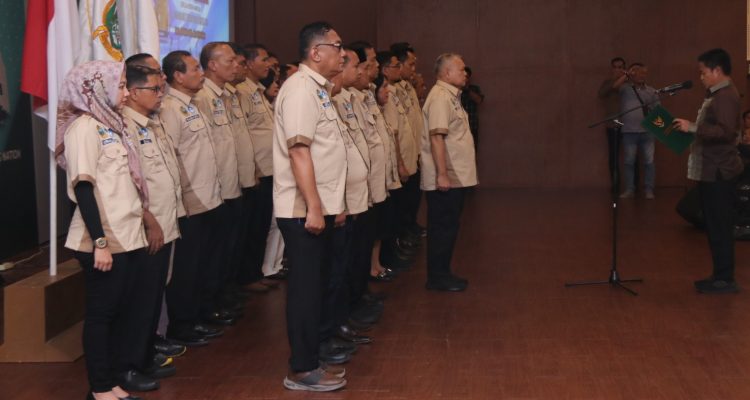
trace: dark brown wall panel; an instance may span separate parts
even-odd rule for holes
[[[297,48],[297,37],[300,29],[306,24],[314,21],[323,20],[332,24],[345,42],[357,40],[365,40],[374,41],[376,34],[375,16],[376,12],[376,1],[349,0],[311,1],[298,0],[286,1],[255,0],[255,40],[266,45],[269,49],[279,55],[282,62],[289,62],[298,59]],[[241,19],[247,21],[243,15],[235,14],[235,20],[239,24]],[[252,38],[237,37],[241,43],[253,40]]]
[[[479,157],[480,178],[484,186],[521,187],[575,187],[608,185],[604,128],[588,130],[587,125],[603,116],[595,95],[600,83],[609,73],[608,60],[616,55],[648,64],[650,72],[649,83],[656,88],[691,78],[697,85],[693,90],[665,100],[664,105],[674,114],[694,119],[703,95],[698,79],[695,59],[700,52],[713,47],[725,47],[734,57],[734,78],[742,92],[746,92],[745,58],[746,0],[725,0],[710,8],[706,3],[677,0],[502,0],[468,0],[460,2],[444,0],[401,0],[308,2],[299,0],[282,2],[257,0],[255,4],[257,40],[267,44],[286,61],[296,58],[296,34],[304,23],[322,18],[333,23],[345,41],[363,38],[374,41],[382,48],[395,41],[407,40],[417,48],[420,69],[429,83],[433,81],[432,62],[441,52],[452,51],[461,53],[474,70],[475,82],[481,86],[487,97],[481,109],[482,142]],[[684,185],[687,155],[677,156],[656,144],[657,186]]]

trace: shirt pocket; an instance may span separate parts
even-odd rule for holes
[[[107,146],[102,150],[101,165],[102,171],[105,173],[115,175],[125,173],[129,173],[127,154],[127,152],[123,145],[120,144]]]
[[[164,164],[160,153],[158,149],[153,145],[143,147],[142,151],[144,162],[148,171],[153,173],[160,171],[164,168]]]
[[[227,125],[229,122],[226,110],[222,109],[214,109],[212,113],[214,113],[212,115],[213,123],[218,126]]]
[[[237,106],[232,106],[232,112],[234,117],[238,119],[241,119],[245,117],[244,113],[239,105],[235,105]]]
[[[188,122],[188,127],[192,132],[196,132],[205,128],[205,124],[203,120],[204,119],[199,116],[198,117],[193,119]]]

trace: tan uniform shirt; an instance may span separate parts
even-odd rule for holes
[[[248,125],[249,127],[255,153],[255,160],[258,176],[263,177],[271,176],[273,173],[273,129],[274,125],[273,112],[273,108],[264,95],[265,87],[259,83],[255,83],[248,79],[237,86],[237,89],[247,101],[241,104],[248,104],[249,108],[246,112]]]
[[[407,171],[409,175],[415,174],[417,170],[417,166],[419,150],[414,139],[414,135],[408,119],[408,115],[399,98],[396,94],[391,93],[388,102],[384,105],[383,112],[385,120],[392,129],[394,134],[398,139],[401,158],[403,159]]]
[[[254,148],[247,120],[247,115],[245,110],[249,108],[248,100],[243,98],[233,85],[227,83],[225,92],[224,103],[230,105],[230,119],[233,133],[235,140],[235,147],[237,156],[239,177],[241,187],[246,188],[253,187],[257,183],[255,161]]]
[[[329,96],[329,90],[333,85],[319,74],[302,64],[297,72],[284,83],[275,101],[274,121],[273,164],[274,189],[273,194],[275,216],[282,218],[301,218],[307,215],[307,207],[293,174],[288,148],[298,144],[309,146],[315,175],[316,184],[324,215],[337,215],[344,211],[344,198],[347,173],[347,153],[343,137],[347,132]]]
[[[424,122],[424,117],[416,91],[409,81],[403,80],[396,84],[397,89],[396,92],[400,99],[408,116],[408,119],[414,135],[415,144],[417,149],[422,149],[422,143],[421,143],[425,127]]]
[[[354,215],[367,211],[370,201],[368,183],[370,162],[368,145],[360,124],[355,113],[352,101],[354,96],[345,88],[332,99],[339,114],[346,125],[344,137],[347,153],[347,171],[345,196],[347,214]]]
[[[203,87],[195,96],[194,101],[198,108],[206,117],[208,124],[208,130],[215,152],[222,198],[223,200],[238,198],[241,194],[239,178],[238,162],[236,146],[227,104],[223,100],[222,96],[229,98],[228,93],[206,77]]]
[[[146,239],[142,221],[143,211],[141,201],[130,174],[127,152],[121,137],[88,115],[83,115],[75,120],[70,126],[64,137],[68,196],[72,201],[77,202],[73,188],[81,181],[91,182],[94,188],[94,192],[104,233],[108,240],[108,247],[113,254],[136,250],[146,246]],[[93,252],[93,242],[85,225],[78,206],[74,212],[69,229],[65,247],[82,252]]]
[[[467,115],[460,103],[460,92],[458,88],[442,81],[438,80],[429,93],[424,105],[425,123],[430,136],[435,135],[443,135],[445,138],[447,174],[452,188],[469,187],[477,184],[477,178],[474,142],[471,134]],[[429,136],[425,133],[421,156],[421,190],[436,190],[437,170],[432,156]]]
[[[195,96],[195,103],[206,118],[208,125],[208,132],[216,154],[216,165],[219,171],[219,184],[221,188],[221,198],[225,200],[240,198],[240,177],[237,158],[237,152],[232,125],[229,115],[228,106],[222,97],[228,97],[221,88],[207,77],[203,83],[203,87]]]
[[[371,112],[366,103],[366,94],[353,88],[348,90],[352,93],[352,101],[353,109],[363,133],[366,141],[369,153],[369,166],[368,185],[370,192],[370,198],[371,204],[379,203],[385,200],[387,196],[386,173],[386,155],[384,143],[378,132],[375,116]]]
[[[386,186],[388,190],[394,190],[402,187],[398,171],[398,154],[396,148],[396,140],[390,127],[386,122],[380,107],[377,102],[374,92],[376,89],[374,84],[370,84],[370,89],[362,92],[366,95],[365,102],[376,122],[376,128],[385,147],[386,161]]]
[[[222,202],[216,156],[204,116],[193,102],[191,96],[171,88],[163,98],[160,118],[166,134],[170,137],[174,147],[180,171],[180,183],[182,190],[182,199],[187,215],[197,215],[218,207]]]
[[[139,155],[143,175],[146,181],[149,191],[149,210],[154,216],[163,231],[165,244],[177,239],[180,236],[177,219],[185,214],[185,209],[182,202],[182,191],[180,185],[180,172],[171,139],[166,135],[159,120],[153,120],[128,107],[124,107],[123,114],[126,123],[128,135],[134,143]]]

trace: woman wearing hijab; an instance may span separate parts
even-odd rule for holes
[[[58,164],[67,172],[67,194],[77,205],[70,226],[65,246],[73,250],[84,272],[85,286],[85,311],[83,343],[90,389],[87,399],[105,400],[136,399],[117,385],[115,373],[118,355],[127,350],[120,346],[128,332],[127,319],[130,312],[127,305],[137,293],[133,288],[135,266],[145,260],[147,243],[142,223],[143,209],[148,206],[147,192],[133,144],[124,133],[124,124],[120,112],[128,93],[125,86],[124,63],[105,61],[94,61],[74,67],[66,76],[59,101],[57,124],[56,153]]]

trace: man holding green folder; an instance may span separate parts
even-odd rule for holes
[[[741,129],[740,119],[741,109],[740,96],[729,75],[731,71],[730,55],[724,49],[712,49],[698,56],[700,78],[707,91],[706,95],[695,122],[679,118],[673,119],[675,128],[695,135],[688,162],[688,178],[697,181],[713,264],[713,272],[710,277],[695,282],[696,289],[702,293],[730,293],[739,291],[734,279],[734,209],[733,202],[736,177],[743,171],[743,165],[738,153],[737,145]]]

